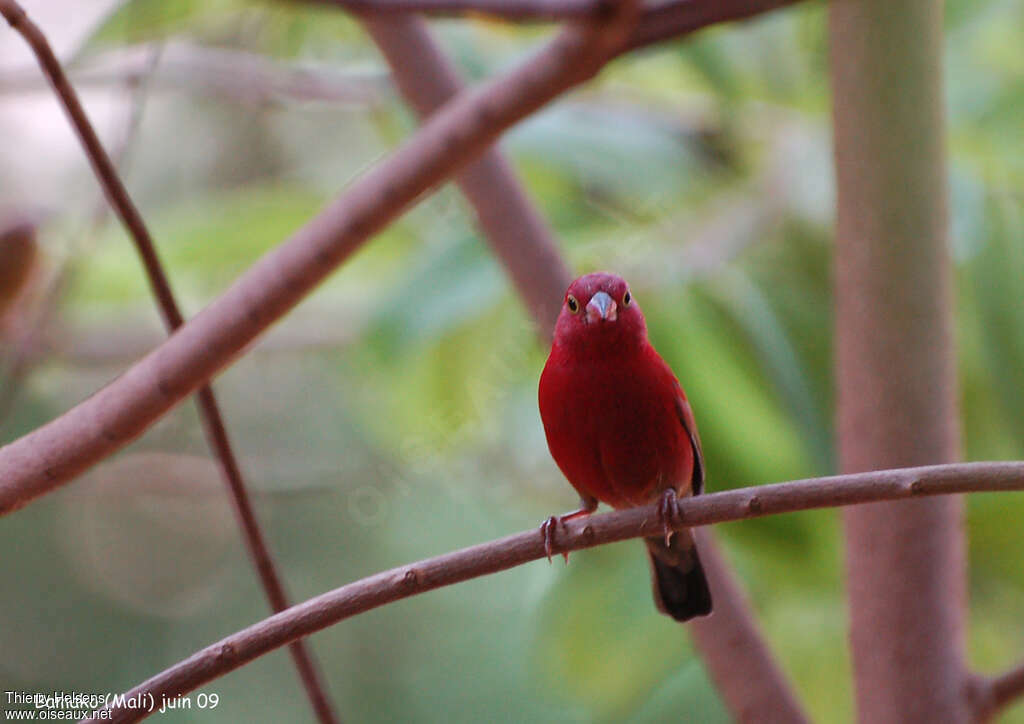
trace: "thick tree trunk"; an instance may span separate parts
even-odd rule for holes
[[[958,457],[959,442],[947,231],[947,194],[942,86],[942,4],[933,0],[833,0],[830,21],[838,206],[836,260],[838,426],[840,465],[845,472],[953,461]],[[965,601],[965,565],[960,498],[952,497],[901,503],[871,504],[850,509],[845,514],[852,650],[859,718],[864,722],[966,721],[968,717],[962,635]]]

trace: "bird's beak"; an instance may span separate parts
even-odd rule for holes
[[[599,291],[592,296],[586,308],[587,321],[591,323],[600,319],[608,321],[616,321],[617,317],[617,306],[615,301],[605,292]]]

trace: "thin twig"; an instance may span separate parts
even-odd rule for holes
[[[42,31],[29,18],[14,0],[0,0],[0,12],[29,44],[58,96],[84,148],[93,169],[110,203],[130,234],[142,259],[148,279],[169,334],[181,327],[184,321],[159,258],[150,233],[104,148]],[[251,556],[268,599],[274,611],[281,611],[288,607],[287,597],[252,506],[248,491],[228,436],[220,410],[211,387],[205,384],[198,391],[197,400],[207,440],[218,460]],[[337,720],[313,662],[304,644],[296,641],[289,650],[319,722],[330,724]]]
[[[159,707],[163,698],[184,694],[283,645],[358,614],[404,598],[517,566],[546,556],[544,539],[535,528],[507,537],[385,571],[317,596],[222,639],[128,691],[124,697]],[[1024,462],[958,464],[891,470],[802,480],[736,489],[682,499],[676,529],[818,508],[970,492],[1024,491]],[[557,534],[553,550],[562,553],[647,535],[662,529],[657,505],[597,515],[567,523]],[[152,711],[115,704],[101,721],[135,722],[149,715]]]

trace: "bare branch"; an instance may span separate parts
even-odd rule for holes
[[[184,694],[294,640],[323,629],[342,620],[401,599],[546,557],[544,541],[536,528],[504,538],[388,570],[317,596],[222,639],[128,691],[126,697],[160,704],[162,698]],[[818,508],[969,492],[1024,491],[1024,462],[997,462],[921,467],[801,480],[732,490],[682,499],[676,529]],[[592,516],[567,523],[555,539],[555,551],[567,552],[651,534],[662,529],[656,505]],[[138,708],[110,707],[110,719],[95,718],[86,721],[136,722],[152,713]]]
[[[133,240],[140,255],[150,284],[169,333],[174,333],[184,322],[149,231],[90,122],[76,94],[44,35],[13,0],[0,0],[0,11],[31,47],[55,90],[81,142],[105,194]],[[223,418],[211,387],[205,384],[198,391],[197,401],[207,441],[217,458],[224,479],[230,491],[237,517],[242,528],[248,550],[273,611],[283,611],[289,604],[280,578],[252,506],[246,485],[229,439]],[[295,665],[319,722],[331,724],[337,720],[311,657],[303,642],[296,642],[289,648]]]
[[[484,151],[502,131],[569,88],[593,76],[628,35],[628,12],[614,22],[570,27],[534,57],[510,73],[452,101],[429,120],[407,143],[353,184],[348,191],[286,242],[266,255],[223,294],[163,344],[106,387],[59,418],[0,449],[0,513],[8,513],[65,482],[129,442],[228,363],[372,235],[407,208],[428,189],[442,181]],[[12,15],[19,24],[24,16]]]

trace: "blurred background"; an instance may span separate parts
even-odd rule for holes
[[[651,337],[689,394],[702,433],[711,490],[833,473],[830,280],[833,187],[824,3],[813,2],[619,59],[594,81],[515,128],[502,143],[577,272],[612,269],[626,276],[647,316]],[[272,547],[295,602],[392,566],[527,529],[577,502],[546,450],[536,403],[537,380],[547,352],[456,191],[448,185],[378,236],[216,381],[215,387]],[[334,8],[234,0],[138,0],[82,3],[39,0],[23,3],[57,48],[152,231],[188,317],[415,129],[415,120],[391,87],[386,66],[358,23]],[[166,417],[132,445],[71,485],[0,521],[0,682],[5,690],[119,692],[268,612],[191,402]],[[653,610],[643,546],[628,542],[490,576],[385,607],[332,627],[310,639],[337,708],[346,721],[729,721],[682,629]],[[88,396],[158,343],[164,335],[132,244],[105,208],[84,156],[21,38],[4,26],[0,36],[0,296],[0,443],[17,438]],[[1024,1],[949,0],[946,63],[951,199],[965,458],[1024,459],[1024,219],[1021,212],[1024,183]],[[721,525],[717,529],[781,661],[816,721],[852,720],[840,526],[833,510]],[[1024,559],[1019,554],[1024,495],[975,495],[967,503],[970,550],[970,663],[982,672],[999,672],[1024,653]],[[168,713],[167,722],[269,722],[313,720],[289,658],[282,649],[202,689],[220,695],[218,710]],[[480,80],[519,62],[549,31],[474,18],[433,22],[430,28],[469,79]],[[1004,721],[1024,722],[1020,704]]]

